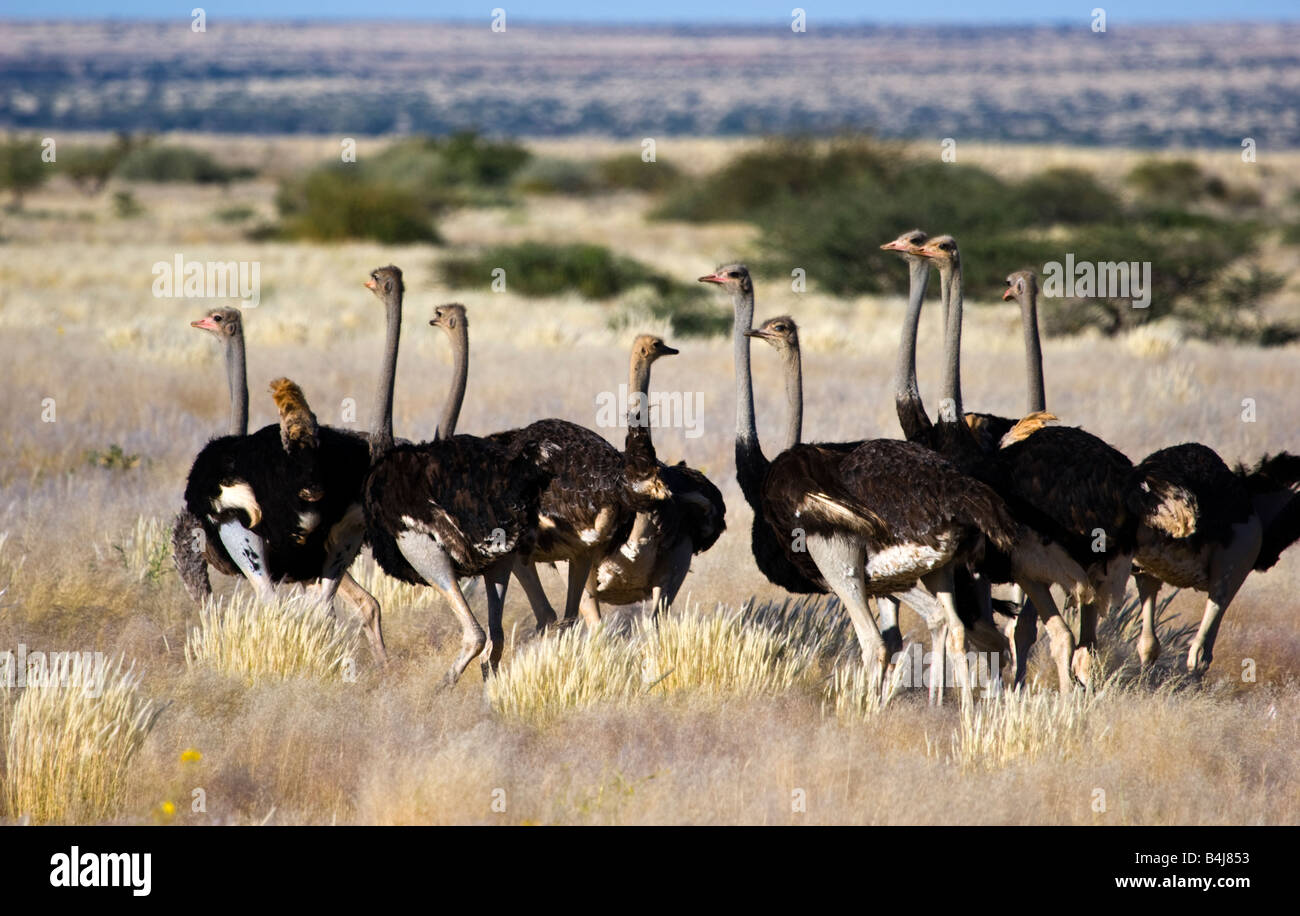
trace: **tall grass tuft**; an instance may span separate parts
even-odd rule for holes
[[[963,708],[958,726],[952,737],[952,759],[964,769],[997,769],[1014,763],[1031,764],[1045,758],[1060,760],[1079,752],[1099,737],[1090,723],[1099,706],[1120,689],[1113,675],[1098,689],[1078,689],[1065,693],[1027,686],[1019,690],[1005,690],[986,700]]]
[[[799,644],[777,631],[746,625],[741,611],[701,614],[698,608],[661,617],[657,626],[647,619],[641,622],[632,642],[640,659],[644,679],[659,692],[696,692],[747,697],[777,693],[799,685],[810,685],[819,675],[817,645]]]
[[[549,724],[565,712],[604,703],[625,703],[637,696],[696,695],[750,697],[775,694],[797,687],[812,687],[821,680],[823,667],[822,643],[816,639],[804,642],[773,629],[748,624],[745,610],[722,610],[706,614],[696,605],[660,617],[658,624],[643,618],[621,635],[608,627],[589,634],[578,628],[536,641],[518,652],[488,684],[489,701],[500,714],[539,725]]]
[[[487,692],[490,703],[501,715],[541,727],[551,723],[566,712],[605,703],[625,703],[644,690],[640,665],[629,643],[603,628],[591,633],[579,627],[572,627],[556,635],[534,641],[516,653],[511,661],[488,681]]]
[[[200,624],[191,629],[185,644],[186,662],[192,668],[209,668],[240,679],[249,684],[297,678],[322,680],[341,676],[354,667],[357,647],[356,633],[340,624],[330,613],[305,596],[294,596],[263,606],[250,594],[233,597],[228,603],[206,603],[200,611]]]
[[[157,583],[171,567],[170,561],[171,547],[169,525],[162,519],[139,516],[133,528],[125,537],[115,541],[110,538],[110,547],[118,555],[123,565],[139,582]]]
[[[5,769],[2,782],[4,806],[9,817],[30,819],[36,823],[66,822],[91,823],[111,818],[118,809],[130,763],[152,729],[163,707],[139,694],[140,677],[119,658],[116,668],[106,673],[101,690],[89,690],[83,684],[62,682],[56,676],[65,672],[55,669],[56,678],[47,684],[24,687],[12,707],[8,688],[0,696],[0,718],[5,740]]]

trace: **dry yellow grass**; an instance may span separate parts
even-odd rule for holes
[[[139,687],[142,676],[119,660],[115,668],[103,672],[102,684],[89,671],[79,671],[65,658],[61,664],[51,666],[44,683],[24,686],[11,709],[9,688],[0,692],[6,764],[2,785],[7,815],[42,823],[60,822],[93,823],[117,815],[131,761],[146,739],[160,713],[161,705],[140,695]]]
[[[211,214],[237,203],[271,214],[273,185],[257,182],[229,189],[134,187],[146,214],[115,221],[109,203],[54,184],[30,197],[28,215],[6,215],[0,254],[0,382],[9,406],[0,419],[0,650],[91,651],[138,660],[139,696],[172,700],[93,814],[60,789],[49,793],[51,818],[149,822],[165,798],[181,807],[193,787],[205,789],[208,809],[184,815],[189,823],[1067,823],[1293,823],[1300,819],[1299,551],[1248,581],[1226,616],[1207,681],[1188,685],[1161,671],[1158,689],[1134,677],[1131,607],[1110,618],[1100,661],[1123,679],[1062,732],[1062,704],[1051,690],[977,704],[968,726],[956,702],[931,710],[921,690],[899,690],[881,710],[861,675],[851,627],[827,600],[796,602],[762,578],[749,554],[750,513],[734,480],[730,342],[668,339],[683,352],[655,368],[656,389],[704,393],[699,437],[656,429],[660,455],[705,469],[725,493],[729,529],[712,550],[696,559],[682,595],[711,612],[669,613],[663,681],[647,691],[643,629],[611,614],[608,662],[623,680],[559,687],[562,675],[595,663],[581,630],[538,638],[517,587],[507,599],[506,632],[516,631],[498,679],[484,687],[473,667],[453,691],[436,688],[459,643],[459,628],[436,596],[385,578],[364,555],[353,571],[381,600],[391,665],[378,671],[365,651],[354,653],[356,676],[258,677],[255,683],[186,661],[185,639],[203,620],[160,553],[194,452],[226,423],[225,381],[212,341],[187,326],[211,302],[152,298],[150,265],[181,251],[189,259],[256,259],[262,264],[262,304],[246,316],[253,425],[276,420],[265,383],[284,374],[299,381],[322,423],[362,428],[382,342],[378,307],[360,283],[372,267],[394,261],[404,269],[409,290],[394,421],[399,436],[431,435],[451,368],[445,341],[426,324],[434,305],[455,299],[469,306],[474,356],[461,430],[479,434],[554,415],[594,427],[597,395],[625,381],[627,334],[642,327],[617,322],[625,306],[440,288],[435,267],[445,252],[514,238],[594,239],[683,279],[753,249],[749,227],[645,224],[638,195],[458,213],[445,224],[449,248],[249,243]],[[1084,425],[1136,459],[1176,441],[1203,441],[1231,460],[1300,447],[1300,409],[1294,396],[1300,345],[1271,350],[1183,341],[1167,326],[1108,341],[1090,335],[1046,342],[1048,404],[1064,423]],[[760,318],[788,311],[799,320],[805,349],[806,436],[825,440],[898,435],[888,382],[904,304],[896,297],[841,300],[765,282],[758,287]],[[972,302],[965,337],[964,380],[969,408],[1015,414],[1024,404],[1015,307]],[[1000,148],[986,153],[1009,168],[1083,161],[1112,175],[1135,159],[1125,151]],[[761,348],[754,353],[760,431],[771,454],[785,418],[779,363]],[[1178,630],[1200,620],[1203,598],[1180,592],[1165,610],[1163,669],[1178,662]],[[923,393],[932,399],[939,376],[939,314],[924,315],[919,366]],[[311,141],[244,140],[257,160],[304,164],[317,156]],[[569,702],[521,687],[517,712],[493,707],[492,692],[526,680],[530,666]],[[252,656],[275,615],[251,616],[235,649]],[[105,467],[86,458],[115,444],[141,460],[131,468]],[[218,599],[247,603],[247,587],[214,575]],[[200,748],[201,773],[177,772],[180,753]],[[563,569],[541,571],[549,594],[561,596]],[[705,140],[690,155],[723,155],[734,146]],[[732,647],[709,657],[692,654],[706,638]],[[355,625],[341,605],[335,633],[354,638]],[[1037,651],[1030,670],[1048,684],[1053,671]],[[905,611],[907,637],[924,641],[926,629]],[[20,764],[6,747],[2,772],[8,786]],[[43,398],[55,398],[57,421],[42,422]],[[1243,422],[1242,399],[1255,399],[1257,421]],[[800,652],[812,661],[794,671],[781,665]],[[472,587],[468,600],[481,615],[484,596]],[[1094,790],[1106,792],[1106,811],[1094,810]],[[795,789],[806,794],[805,810],[791,809]],[[31,702],[15,689],[3,708]],[[6,799],[0,821],[20,816]]]
[[[190,630],[184,645],[186,663],[192,668],[206,668],[237,678],[249,686],[272,679],[306,678],[317,679],[353,677],[357,663],[355,634],[340,626],[332,614],[305,596],[294,596],[263,606],[249,593],[241,593],[224,602],[207,603],[199,610],[199,624]]]

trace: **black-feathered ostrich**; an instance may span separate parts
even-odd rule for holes
[[[887,649],[866,601],[872,596],[907,592],[920,580],[938,598],[947,618],[949,648],[957,659],[966,657],[966,630],[954,602],[952,567],[983,550],[985,541],[1024,561],[1035,563],[1038,544],[1011,517],[1002,501],[989,487],[963,474],[943,456],[919,444],[883,439],[847,445],[801,443],[768,462],[759,445],[754,415],[749,345],[754,307],[753,284],[745,265],[731,263],[700,280],[720,285],[731,294],[735,314],[734,337],[737,392],[737,479],[755,514],[751,543],[758,567],[775,584],[797,593],[835,591],[854,624],[867,666],[887,664]],[[964,696],[969,697],[969,677],[964,663],[954,666]]]
[[[174,522],[172,539],[174,559],[186,588],[196,602],[212,594],[207,566],[229,575],[244,575],[263,600],[270,600],[273,582],[287,581],[309,585],[326,605],[336,592],[360,615],[375,658],[381,663],[386,662],[378,601],[345,571],[359,547],[359,476],[366,441],[353,433],[328,429],[316,433],[326,461],[344,457],[337,471],[319,472],[320,482],[307,487],[302,481],[319,473],[305,468],[303,454],[289,454],[280,424],[272,424],[247,436],[248,400],[242,314],[235,308],[216,308],[191,326],[214,333],[224,349],[231,404],[230,435],[213,440],[196,457],[186,486],[186,507]],[[241,544],[233,552],[226,539]]]
[[[1072,675],[1085,683],[1089,680],[1098,617],[1121,602],[1136,542],[1138,521],[1128,502],[1132,465],[1127,457],[1097,437],[1078,428],[1046,426],[989,454],[982,451],[963,417],[960,378],[960,352],[963,303],[961,254],[956,242],[951,236],[938,236],[913,252],[935,262],[950,296],[945,352],[945,385],[935,435],[936,447],[970,473],[991,484],[1021,523],[1032,529],[1059,558],[1062,551],[1087,572],[1090,594],[1080,595],[1080,631],[1077,644],[1061,619],[1045,581],[1018,581],[1047,627],[1063,689]],[[1033,614],[1020,614],[1016,631],[1016,684],[1024,680],[1028,652],[1037,633]],[[1002,581],[1009,577],[990,572],[991,581]]]
[[[767,342],[780,354],[783,362],[789,412],[786,447],[790,449],[801,442],[802,400],[801,352],[797,324],[790,316],[780,316],[766,321],[757,329],[746,332],[747,336]],[[946,613],[935,597],[918,584],[902,596],[924,619],[931,633],[932,661],[929,683],[931,702],[941,704],[944,685]],[[978,651],[1005,654],[1010,650],[1006,639],[978,616],[976,604],[968,602],[958,602],[958,612],[966,629],[970,646]],[[875,599],[882,611],[878,622],[890,659],[903,647],[897,625],[897,601],[895,596],[879,595]],[[836,448],[851,449],[860,443],[835,444]],[[893,639],[887,628],[893,623]]]
[[[1189,672],[1199,674],[1209,667],[1219,626],[1230,603],[1251,570],[1266,571],[1276,563],[1282,551],[1300,539],[1300,457],[1286,453],[1264,458],[1250,470],[1239,464],[1234,472],[1211,448],[1197,443],[1186,443],[1154,452],[1134,468],[1133,506],[1145,525],[1139,530],[1134,569],[1143,618],[1137,651],[1144,666],[1153,663],[1161,651],[1155,629],[1156,602],[1162,583],[1207,593],[1207,601],[1201,622],[1186,659]]]
[[[498,666],[504,645],[503,612],[507,584],[517,554],[530,555],[536,540],[541,493],[551,478],[544,468],[557,447],[543,438],[504,443],[472,436],[453,434],[464,394],[468,355],[466,315],[462,305],[440,306],[430,324],[446,329],[453,343],[456,367],[436,440],[418,444],[393,444],[390,419],[371,433],[372,466],[362,485],[367,537],[378,565],[388,574],[408,583],[433,587],[441,593],[462,626],[462,646],[444,682],[453,685],[473,658],[485,655],[484,675]],[[486,635],[466,602],[458,580],[481,575],[487,584],[488,630]]]

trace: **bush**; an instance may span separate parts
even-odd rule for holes
[[[442,264],[443,282],[452,287],[478,287],[491,285],[494,269],[504,268],[508,287],[529,296],[552,296],[574,291],[587,299],[608,299],[636,286],[651,285],[659,294],[667,293],[676,284],[633,259],[617,256],[602,246],[587,244],[553,245],[536,242],[491,248],[477,255],[445,259]]]
[[[1125,180],[1140,196],[1152,200],[1179,205],[1184,205],[1195,202],[1212,193],[1217,197],[1222,197],[1223,186],[1221,181],[1207,179],[1199,166],[1190,160],[1171,160],[1149,159],[1140,163],[1130,171]]]
[[[680,184],[682,177],[680,171],[669,162],[645,162],[637,152],[609,157],[598,164],[597,169],[601,185],[608,189],[624,189],[648,192],[661,192]]]
[[[389,244],[441,241],[432,221],[441,210],[440,206],[412,195],[396,185],[372,183],[344,164],[316,170],[299,181],[282,185],[276,200],[283,222],[279,233],[287,237],[320,241],[366,238]]]
[[[1018,190],[1018,197],[1031,225],[1047,226],[1059,224],[1106,223],[1120,221],[1123,215],[1122,207],[1117,197],[1098,183],[1091,173],[1077,168],[1053,168],[1032,176],[1021,184]]]
[[[508,180],[529,158],[527,151],[512,143],[488,141],[470,132],[444,138],[414,137],[398,141],[376,155],[354,163],[334,162],[318,167],[302,177],[282,183],[276,198],[283,224],[277,229],[259,227],[253,232],[262,239],[273,235],[314,240],[369,238],[388,243],[441,241],[433,221],[448,209],[459,205],[501,203]]]
[[[529,193],[581,195],[590,194],[603,189],[600,177],[592,165],[573,160],[547,157],[532,160],[520,171],[515,180],[515,186],[518,190]]]
[[[60,151],[58,162],[59,169],[73,181],[82,192],[92,196],[101,192],[111,177],[120,167],[124,159],[142,143],[128,134],[119,133],[113,144],[108,146],[74,147]]]
[[[45,182],[50,175],[49,164],[42,160],[43,147],[35,138],[12,138],[0,145],[0,188],[9,190],[12,195],[11,207],[16,210],[22,208],[24,196]]]
[[[186,147],[159,145],[144,145],[135,149],[124,156],[117,168],[117,176],[130,180],[157,182],[182,182],[204,184],[226,184],[233,180],[249,178],[256,173],[249,168],[228,168],[218,163],[207,152]]]

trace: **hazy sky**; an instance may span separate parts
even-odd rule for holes
[[[360,4],[352,0],[0,0],[0,18],[188,18],[191,7],[203,6],[210,24],[226,19],[267,18],[305,19],[336,18],[395,18],[488,20],[493,7],[505,8],[509,20],[629,22],[788,22],[793,7],[806,9],[810,32],[821,22],[846,21],[894,23],[941,20],[973,23],[996,22],[1087,22],[1093,7],[1105,8],[1109,23],[1172,21],[1300,20],[1300,0],[1035,0],[787,0],[779,2],[719,2],[715,0],[645,0],[628,4],[605,0],[373,0]]]

